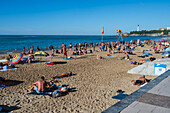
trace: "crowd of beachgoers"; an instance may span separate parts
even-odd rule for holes
[[[159,58],[169,58],[169,54],[161,55],[165,49],[169,47],[169,41],[164,40],[157,42],[150,40],[144,40],[143,44],[140,39],[132,41],[124,41],[92,43],[80,43],[72,45],[72,43],[66,46],[64,43],[61,45],[61,49],[57,49],[52,45],[45,48],[50,50],[48,51],[41,50],[37,45],[36,50],[33,46],[29,48],[24,46],[20,58],[18,62],[14,62],[15,58],[15,53],[10,54],[6,54],[0,55],[0,71],[1,69],[0,84],[2,89],[0,89],[2,100],[0,104],[7,107],[0,107],[4,110],[13,110],[8,106],[16,106],[20,107],[14,111],[19,112],[24,112],[26,111],[31,112],[33,108],[35,112],[82,112],[100,112],[118,101],[117,99],[113,101],[112,96],[117,95],[116,90],[123,89],[128,95],[140,87],[132,88],[131,84],[138,86],[140,86],[150,81],[149,79],[153,79],[156,77],[150,76],[145,76],[139,77],[139,75],[132,75],[127,73],[128,70],[136,66],[148,61],[152,61]],[[33,103],[33,105],[29,105]]]

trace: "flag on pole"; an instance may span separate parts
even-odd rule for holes
[[[102,36],[104,33],[104,26],[102,29]]]
[[[161,34],[163,35],[164,33],[162,30]]]
[[[121,33],[121,30],[120,29],[116,30],[120,33]]]

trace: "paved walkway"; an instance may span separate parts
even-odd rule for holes
[[[160,83],[150,90],[145,94],[141,97],[135,101],[122,111],[121,113],[170,113],[170,76],[167,77],[169,78],[167,78],[160,82]]]
[[[102,112],[105,113],[142,113],[170,113],[170,70],[168,70],[168,71],[153,80],[145,86],[141,88],[124,99],[120,101],[114,105]]]

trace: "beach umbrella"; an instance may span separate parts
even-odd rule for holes
[[[165,42],[165,40],[161,40],[160,42]]]
[[[15,64],[19,62],[23,56],[23,53],[18,53],[13,57],[12,62],[12,64]]]
[[[145,52],[141,55],[148,55],[149,57],[149,55],[153,56],[151,53]]]
[[[161,54],[162,55],[170,55],[170,51],[166,51]]]
[[[35,52],[34,55],[35,56],[48,56],[48,54],[46,52],[42,51],[37,51],[39,52]]]
[[[170,47],[169,47],[164,50],[166,51],[170,51]]]

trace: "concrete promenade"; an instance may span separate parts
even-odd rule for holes
[[[170,70],[168,70],[168,71],[158,77],[143,87],[139,89],[124,99],[120,101],[114,105],[102,112],[105,113],[170,113],[170,75]]]

